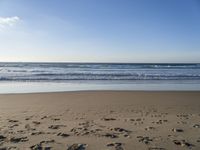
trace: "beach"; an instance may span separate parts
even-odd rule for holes
[[[78,91],[74,92],[37,93],[27,94],[0,94],[0,150],[23,150],[38,150],[42,149],[49,150],[49,149],[56,150],[126,150],[177,150],[192,149],[196,150],[200,149],[200,99],[200,92],[190,91],[179,92],[177,91],[121,91]]]
[[[106,0],[49,0],[21,0],[17,1],[11,0],[0,0],[0,137],[0,150],[200,150],[200,23],[200,0],[186,1],[179,0],[169,1],[153,0],[128,0],[124,1]]]

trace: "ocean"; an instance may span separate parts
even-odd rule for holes
[[[120,63],[0,63],[0,93],[35,92],[57,91],[96,90],[138,90],[200,90],[200,64],[150,64]]]

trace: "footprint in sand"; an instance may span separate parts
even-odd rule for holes
[[[16,123],[20,121],[17,120],[8,120],[9,123]]]
[[[150,127],[146,127],[145,129],[146,131],[155,130],[156,128],[151,126]]]
[[[4,141],[6,138],[5,136],[1,135],[0,136],[0,142]]]
[[[62,127],[67,127],[64,125],[52,125],[47,128],[52,129],[60,129]]]
[[[55,140],[45,140],[47,141],[42,141],[38,144],[33,145],[29,148],[32,150],[50,150],[53,148],[49,146],[44,145],[46,144],[55,143]]]
[[[17,133],[24,134],[27,132],[24,130],[18,130]]]
[[[45,132],[39,131],[37,132],[33,132],[29,134],[31,135],[38,135],[45,134]]]
[[[20,125],[17,124],[14,124],[8,127],[11,128],[11,129]]]
[[[130,137],[130,133],[133,132],[126,129],[117,127],[118,128],[112,128],[109,130],[117,132],[121,134],[123,134],[124,137]]]
[[[113,118],[103,118],[100,120],[107,121],[115,121],[117,119]]]
[[[184,132],[184,130],[179,128],[173,128],[172,131],[175,132]]]
[[[33,121],[31,122],[35,125],[40,125],[42,123],[38,121]]]
[[[169,121],[165,119],[166,120],[159,120],[155,122],[156,121],[151,122],[154,124],[160,124],[167,123]]]
[[[194,128],[200,128],[200,125],[198,124],[193,125]]]
[[[173,143],[180,146],[185,147],[191,148],[195,146],[196,145],[190,144],[192,143],[187,142],[184,140],[173,140]]]
[[[13,143],[25,142],[29,140],[28,139],[27,137],[12,137],[11,139],[10,137],[10,142]]]
[[[47,116],[43,116],[41,119],[43,120],[44,119],[49,118]]]
[[[71,135],[64,133],[58,133],[57,136],[60,136],[64,138],[69,137]]]
[[[55,140],[51,139],[53,140],[45,140],[40,142],[40,144],[44,144],[55,143]]]
[[[124,150],[124,148],[122,147],[124,144],[116,142],[117,143],[109,143],[105,146],[110,147],[114,147],[115,149],[116,150]]]
[[[145,144],[148,144],[153,141],[153,139],[149,137],[138,136],[136,137],[140,140],[138,141],[141,142]]]
[[[42,144],[37,144],[30,147],[31,150],[51,150],[51,147],[49,146],[42,146]]]
[[[18,148],[14,146],[9,146],[11,147],[0,147],[0,150],[20,150]]]
[[[117,135],[113,133],[107,133],[103,135],[104,137],[113,138],[119,138],[118,135]]]
[[[62,119],[59,118],[52,118],[53,121],[58,121]]]
[[[87,146],[86,144],[73,144],[66,149],[68,150],[85,150]]]

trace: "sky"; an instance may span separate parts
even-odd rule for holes
[[[23,62],[113,62],[146,63],[200,63],[200,0],[0,0],[0,61]]]

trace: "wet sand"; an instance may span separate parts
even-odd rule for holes
[[[200,92],[144,92],[122,91],[86,91],[84,92],[43,93],[39,94],[5,94],[0,95],[0,150],[43,150],[106,150],[185,150],[189,149],[200,150]]]

